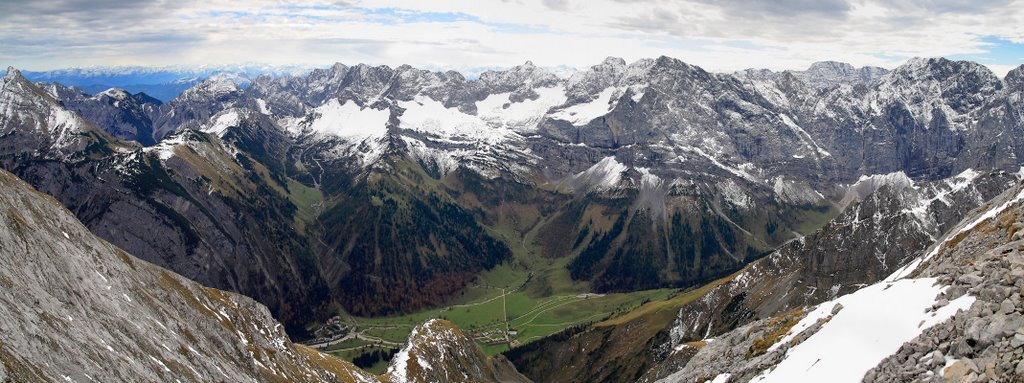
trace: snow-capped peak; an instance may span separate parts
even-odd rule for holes
[[[985,66],[970,61],[953,61],[942,58],[912,58],[880,79],[875,91],[867,100],[874,114],[882,113],[881,106],[896,103],[903,103],[916,119],[929,126],[934,116],[934,111],[941,111],[949,123],[949,129],[962,130],[968,128],[969,115],[979,107],[1002,86],[1002,81]]]
[[[21,77],[21,73],[17,68],[16,70],[13,66],[9,66],[6,71],[4,78],[4,80],[7,80],[12,79],[16,77]]]
[[[116,100],[123,100],[127,99],[131,97],[131,95],[123,89],[119,88],[110,88],[100,93],[100,95],[104,95],[108,97],[112,98]]]
[[[605,191],[616,187],[622,178],[622,174],[629,168],[627,166],[617,161],[614,156],[608,156],[603,159],[589,168],[575,175],[571,179],[574,189],[584,191]]]
[[[182,93],[178,98],[187,99],[217,98],[224,95],[236,92],[240,89],[238,87],[234,82],[223,79],[207,79]]]

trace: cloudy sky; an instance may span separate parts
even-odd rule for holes
[[[256,63],[322,66],[335,62],[397,65],[407,63],[418,67],[459,69],[510,66],[530,60],[541,66],[587,67],[611,55],[631,60],[666,55],[719,72],[746,68],[801,69],[816,61],[831,59],[859,65],[893,66],[912,56],[941,56],[979,61],[1001,74],[1024,62],[1024,0],[914,0],[892,1],[860,0],[493,0],[293,1],[287,0],[238,2],[197,0],[147,1],[125,0],[45,0],[28,2],[0,0],[0,64],[35,70],[88,66],[137,65],[149,66]]]

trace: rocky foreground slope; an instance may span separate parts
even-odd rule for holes
[[[29,382],[162,381],[216,382],[395,382],[528,382],[503,358],[492,359],[450,322],[435,320],[417,328],[384,377],[378,377],[361,370],[351,364],[292,343],[266,307],[246,297],[205,287],[134,257],[93,235],[54,199],[36,191],[6,171],[0,170],[0,321],[0,381]]]
[[[94,236],[54,199],[38,192],[9,173],[0,170],[0,363],[0,380],[21,382],[92,381],[244,381],[367,382],[375,378],[349,364],[292,343],[266,307],[246,297],[208,288],[136,258]]]

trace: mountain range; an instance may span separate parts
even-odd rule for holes
[[[22,74],[33,81],[42,82],[53,82],[80,88],[93,94],[115,87],[134,93],[142,92],[163,102],[170,101],[192,86],[207,78],[218,78],[228,80],[244,86],[253,78],[264,74],[273,76],[288,75],[296,75],[307,73],[312,67],[294,65],[278,66],[254,64],[237,65],[172,66],[160,67],[128,66],[71,68],[45,71],[26,71]]]
[[[306,339],[308,326],[339,311],[365,317],[409,313],[446,304],[485,271],[535,258],[547,260],[594,293],[701,287],[672,301],[673,310],[639,311],[515,348],[506,355],[526,377],[539,381],[692,381],[731,373],[751,379],[771,363],[783,368],[785,350],[750,348],[762,333],[785,333],[816,313],[812,307],[835,303],[882,283],[912,284],[888,277],[941,239],[1024,176],[1024,65],[1001,79],[979,63],[915,58],[892,70],[822,61],[805,71],[712,73],[671,57],[628,62],[614,57],[565,78],[530,63],[468,79],[463,74],[398,67],[338,64],[301,75],[257,76],[244,87],[224,77],[201,80],[168,102],[116,88],[95,93],[57,82],[33,82],[11,67],[0,84],[0,165],[65,206],[90,232],[128,253],[207,286],[240,293],[266,305],[293,338]],[[755,351],[741,356],[708,340],[721,335]],[[949,272],[942,268],[915,277],[945,280]],[[550,275],[536,275],[538,292],[553,285]],[[875,376],[898,377],[896,367],[880,367]]]

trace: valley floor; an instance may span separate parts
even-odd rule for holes
[[[346,360],[352,361],[364,354],[400,348],[414,328],[433,317],[450,320],[471,335],[488,355],[495,355],[517,346],[535,341],[573,326],[585,325],[628,314],[647,302],[667,300],[679,294],[681,290],[670,288],[611,294],[592,294],[585,283],[573,282],[563,264],[568,260],[556,259],[517,257],[517,262],[502,265],[481,275],[477,283],[468,287],[446,306],[405,315],[373,318],[343,315],[342,319],[349,331],[346,335],[326,341],[317,341],[310,345]],[[367,369],[380,374],[388,363],[382,360]]]

